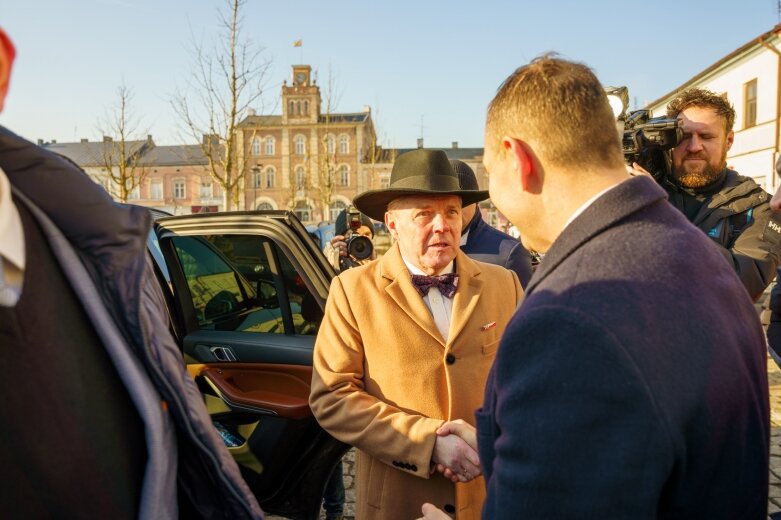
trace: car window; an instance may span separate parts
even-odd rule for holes
[[[229,330],[246,332],[315,335],[323,313],[293,265],[278,246],[272,240],[254,235],[212,235],[202,237],[178,236],[172,238],[174,248],[186,280],[199,328],[203,330]]]

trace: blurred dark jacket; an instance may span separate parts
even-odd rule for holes
[[[466,244],[461,246],[461,250],[471,258],[478,261],[502,266],[515,272],[521,284],[525,288],[530,279],[532,274],[530,253],[521,245],[520,241],[488,225],[482,218],[479,208],[477,208],[474,217],[467,228],[468,234]]]

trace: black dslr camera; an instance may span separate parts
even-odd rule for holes
[[[627,113],[626,109],[628,105],[628,91],[626,87],[605,87],[611,106],[616,114],[617,124],[622,137],[622,147],[625,160],[630,166],[634,161],[651,174],[658,183],[662,183],[670,177],[672,164],[671,151],[682,139],[682,132],[677,119],[657,118],[649,118],[649,110],[637,110]]]
[[[345,234],[346,245],[348,257],[359,261],[367,259],[372,257],[374,247],[370,238],[357,234],[358,229],[364,224],[361,219],[360,212],[354,206],[350,206],[347,211],[347,230]]]

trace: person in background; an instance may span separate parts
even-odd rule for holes
[[[521,284],[525,288],[532,274],[531,260],[529,252],[525,249],[519,240],[492,227],[483,220],[479,205],[476,203],[465,206],[462,210],[463,223],[461,239],[461,250],[474,260],[502,266],[515,272]],[[462,161],[450,159],[451,164],[458,175],[460,187],[465,190],[480,190],[474,170]]]

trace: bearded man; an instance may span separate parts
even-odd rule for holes
[[[768,204],[770,197],[753,179],[741,176],[726,166],[726,155],[734,140],[733,126],[736,113],[727,99],[706,89],[693,88],[681,92],[668,106],[667,117],[679,119],[684,138],[672,151],[673,167],[672,180],[663,184],[671,203],[685,214],[689,221],[706,233],[720,248],[721,252],[734,268],[752,298],[757,300],[773,278],[781,251],[781,222],[775,220]]]

